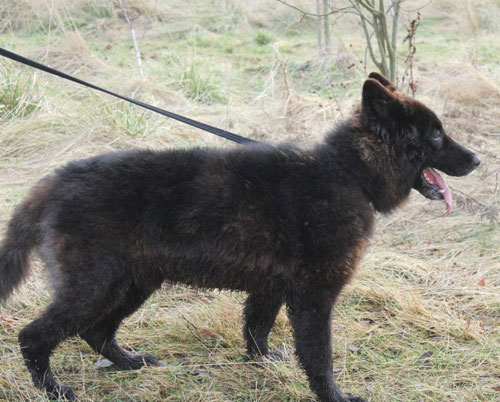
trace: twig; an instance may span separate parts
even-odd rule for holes
[[[382,60],[378,61],[376,58],[371,41],[373,33],[370,35],[367,24],[371,25],[373,28],[373,25],[364,15],[359,6],[355,0],[351,0],[350,2],[360,18],[361,23],[367,44],[367,48],[370,54],[371,59],[380,71],[385,72],[384,67],[382,64]],[[365,63],[365,69],[366,67],[366,61]]]
[[[188,364],[184,364],[183,367],[201,367],[199,366],[208,367],[213,367],[236,366],[253,366],[272,365],[276,365],[276,361],[270,360],[261,360],[257,361],[253,361],[235,362],[226,362],[206,363]]]
[[[417,13],[417,18],[411,21],[409,27],[407,31],[407,35],[403,41],[404,42],[408,41],[408,54],[406,59],[406,63],[407,67],[405,72],[402,78],[402,83],[404,83],[405,78],[408,73],[409,81],[409,87],[412,93],[412,95],[414,98],[417,88],[414,78],[413,71],[414,57],[416,50],[415,42],[414,42],[417,29],[420,23],[421,17],[420,10]]]
[[[118,4],[130,28],[131,32],[132,40],[134,45],[139,73],[142,78],[143,74],[141,57],[138,45],[137,43],[135,31],[132,22],[132,20],[130,19],[126,10],[126,0],[123,0],[122,4],[122,0],[118,0]]]
[[[199,332],[199,330],[184,314],[180,311],[179,311],[182,317],[186,322],[188,324],[187,327],[188,329],[195,338],[208,350],[210,350],[210,349],[202,338],[198,336],[197,332]]]
[[[359,4],[363,7],[371,14],[377,17],[381,16],[381,15],[380,11],[379,11],[369,4],[364,2],[363,0],[356,0],[358,4]]]
[[[431,4],[433,0],[428,0],[428,2],[423,5],[418,7],[418,8],[413,9],[409,9],[401,8],[401,10],[407,13],[412,13],[416,11],[420,11],[422,10]]]
[[[391,72],[393,72],[393,78],[394,82],[396,78],[396,65],[397,43],[397,35],[398,27],[400,12],[401,1],[397,0],[392,2],[389,9],[393,8],[392,9],[393,14],[392,27],[392,37],[390,45],[393,51],[391,59],[390,68]]]
[[[457,189],[453,187],[452,188],[453,192],[459,193],[460,194],[466,198],[474,202],[478,205],[484,208],[487,208],[487,205],[484,204],[468,194]]]
[[[321,52],[322,48],[322,32],[321,25],[319,24],[317,24],[317,33],[318,47],[320,50]],[[321,12],[321,4],[319,0],[316,0],[316,9],[318,16]]]
[[[282,4],[291,8],[301,13],[305,16],[320,17],[326,17],[330,15],[338,13],[338,12],[350,10],[353,7],[347,7],[335,8],[331,7],[331,11],[327,13],[322,14],[318,13],[314,13],[308,12],[283,0],[275,0]]]

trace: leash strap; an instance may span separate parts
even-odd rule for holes
[[[230,132],[180,115],[142,102],[113,92],[92,84],[62,72],[4,49],[0,47],[0,55],[15,61],[60,77],[79,84],[121,99],[160,114],[200,129],[240,144],[249,143],[260,143],[258,141],[241,136]]]

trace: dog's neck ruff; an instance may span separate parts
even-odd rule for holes
[[[402,167],[397,157],[391,150],[388,145],[374,135],[370,133],[363,127],[358,125],[359,120],[355,118],[344,122],[345,126],[340,127],[326,138],[327,144],[332,147],[333,156],[339,163],[350,177],[352,181],[357,183],[366,198],[378,212],[389,213],[401,204],[408,196],[411,190],[411,186],[407,185],[404,178],[412,173]]]

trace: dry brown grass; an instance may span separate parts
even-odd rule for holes
[[[447,0],[438,0],[422,12],[429,22],[417,36],[416,76],[419,84],[418,96],[440,114],[448,132],[477,151],[483,162],[476,173],[468,177],[447,179],[453,191],[455,204],[452,213],[444,216],[444,205],[427,201],[418,194],[392,216],[379,216],[378,229],[357,276],[343,293],[333,321],[335,374],[341,388],[375,401],[495,401],[500,399],[500,196],[500,70],[497,49],[499,30],[492,22],[500,12],[494,1],[470,0],[471,9]],[[145,78],[138,77],[127,25],[109,4],[90,0],[52,1],[30,0],[1,2],[0,44],[123,93],[239,133],[267,141],[297,140],[305,144],[318,140],[326,128],[348,113],[359,97],[363,68],[345,68],[364,54],[352,19],[335,26],[339,41],[339,52],[327,62],[316,57],[314,32],[309,21],[302,21],[293,11],[262,0],[253,2],[234,0],[217,7],[212,1],[181,2],[129,1],[144,58]],[[93,368],[98,356],[77,338],[63,343],[52,359],[59,380],[75,387],[82,400],[209,401],[312,401],[304,376],[293,359],[292,338],[286,314],[281,312],[271,338],[272,346],[282,348],[290,358],[290,362],[246,361],[241,336],[241,303],[245,295],[226,292],[200,292],[168,284],[122,325],[119,335],[122,345],[159,356],[168,367],[129,372]],[[221,140],[40,73],[22,69],[22,95],[9,106],[16,112],[32,101],[37,107],[28,114],[12,113],[0,119],[0,224],[2,228],[29,186],[65,161],[117,149],[136,147],[189,147],[195,145],[232,146]],[[11,401],[41,401],[47,398],[33,387],[22,362],[16,339],[18,331],[41,311],[50,297],[39,261],[35,261],[32,276],[13,298],[0,306],[0,399]],[[182,66],[194,67],[188,83],[211,91],[225,101],[207,103],[188,92]],[[269,31],[280,44],[279,49],[254,44],[255,29]],[[315,83],[332,86],[331,91],[319,95],[312,92]],[[175,57],[183,63],[167,63]]]
[[[496,83],[487,78],[482,72],[470,65],[464,64],[449,67],[440,72],[444,79],[441,86],[440,91],[447,99],[454,102],[460,106],[466,106],[479,108],[482,107],[488,108],[500,104],[500,88],[497,87]]]

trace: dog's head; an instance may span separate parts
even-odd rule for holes
[[[444,199],[446,203],[446,212],[451,209],[452,200],[451,191],[437,169],[451,176],[464,176],[473,171],[480,163],[480,159],[470,151],[457,143],[446,134],[441,122],[434,112],[421,103],[405,96],[394,87],[389,80],[377,73],[371,73],[365,82],[363,88],[361,111],[361,117],[365,126],[393,149],[398,157],[407,159],[405,166],[411,166],[412,173],[408,176],[413,181],[412,187],[428,198],[434,200]]]

